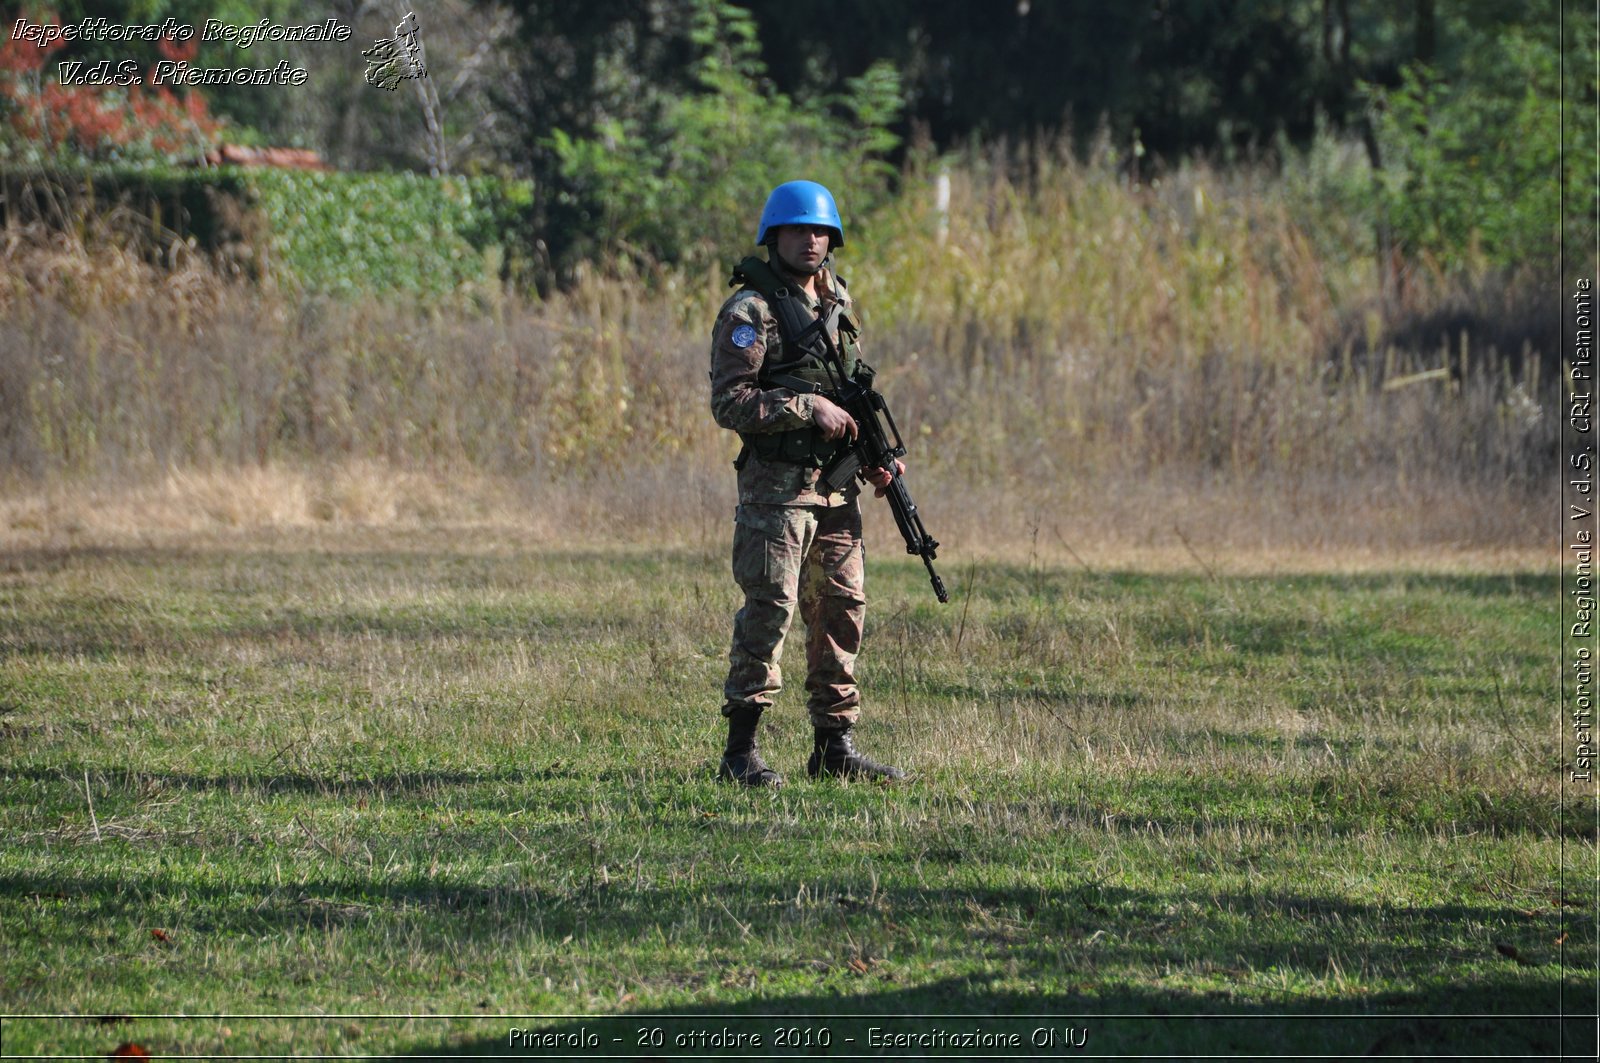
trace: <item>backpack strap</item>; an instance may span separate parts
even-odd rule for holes
[[[839,319],[836,314],[815,316],[808,305],[785,283],[768,262],[754,256],[747,256],[734,269],[729,285],[749,288],[761,294],[776,317],[784,343],[786,356],[782,363],[771,367],[775,372],[810,358],[824,359],[824,347],[821,339],[824,329],[834,327]]]

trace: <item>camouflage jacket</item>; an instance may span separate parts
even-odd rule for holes
[[[769,352],[778,357],[782,344],[780,327],[764,296],[747,289],[735,293],[721,307],[714,327],[711,351],[711,409],[718,426],[744,434],[782,432],[812,424],[814,396],[781,387],[763,389],[758,376]],[[782,462],[766,462],[751,454],[738,475],[739,503],[836,506],[852,503],[859,488],[853,483],[842,493],[823,494],[818,488],[820,470]],[[837,298],[848,310],[852,305],[847,290],[825,269],[817,274],[817,288],[823,297],[811,305],[818,314]],[[754,329],[754,339],[742,348],[734,343],[734,331],[747,325]]]

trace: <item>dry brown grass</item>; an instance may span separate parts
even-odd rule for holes
[[[974,160],[956,173],[949,239],[940,242],[928,197],[913,189],[843,264],[867,312],[870,358],[909,438],[913,485],[928,524],[951,556],[1162,557],[1186,563],[1209,557],[1389,553],[1472,555],[1541,549],[1554,522],[1559,393],[1553,351],[1465,353],[1468,335],[1390,347],[1361,258],[1321,258],[1303,220],[1262,181],[1190,167],[1158,186],[1127,187],[1111,173],[1061,158],[1033,158],[1021,172],[1005,160]],[[482,288],[428,308],[387,301],[333,302],[228,280],[178,244],[157,268],[111,228],[69,236],[11,230],[0,246],[0,540],[337,526],[452,527],[493,524],[582,541],[722,543],[733,500],[729,463],[737,443],[708,417],[704,373],[709,324],[724,291],[719,277],[586,278],[575,291],[541,303]],[[1408,314],[1450,295],[1418,283]],[[875,536],[886,543],[894,532],[879,512]],[[1351,321],[1366,322],[1355,350]]]
[[[532,497],[516,480],[465,470],[435,473],[361,462],[313,467],[284,465],[170,473],[158,481],[137,481],[128,485],[68,483],[13,489],[0,496],[0,551],[112,547],[158,544],[194,549],[430,549],[468,554],[575,544],[622,551],[655,548],[693,551],[720,565],[733,498],[726,484],[703,495],[664,493],[645,483],[597,492],[566,488]],[[941,568],[948,584],[959,589],[966,565],[988,561],[1090,572],[1133,570],[1205,573],[1219,578],[1301,572],[1372,572],[1393,569],[1438,572],[1542,571],[1557,563],[1555,549],[1525,542],[1471,543],[1427,536],[1437,525],[1415,526],[1412,513],[1391,512],[1389,526],[1319,530],[1298,541],[1285,533],[1288,521],[1246,529],[1247,499],[1196,492],[1159,507],[1167,523],[1146,523],[1159,506],[1155,499],[1126,499],[1088,515],[1009,511],[988,517],[966,497],[919,487],[942,547]],[[897,534],[881,502],[868,502],[869,537],[879,558],[898,556]]]

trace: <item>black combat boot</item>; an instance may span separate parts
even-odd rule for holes
[[[757,749],[756,732],[762,709],[758,707],[745,707],[737,709],[727,716],[729,727],[727,742],[719,770],[719,778],[752,787],[776,788],[782,786],[784,779],[764,763]]]
[[[897,781],[905,778],[907,773],[895,767],[878,763],[855,750],[850,729],[840,730],[815,730],[814,749],[808,761],[807,770],[810,777],[830,776],[847,779]]]

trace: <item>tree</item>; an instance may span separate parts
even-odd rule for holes
[[[517,105],[528,118],[513,149],[539,189],[551,261],[558,268],[601,253],[647,262],[708,262],[752,241],[756,210],[767,191],[781,181],[802,175],[826,182],[855,218],[865,218],[894,172],[884,160],[897,142],[889,130],[899,109],[899,80],[884,63],[847,82],[841,91],[799,101],[772,89],[759,53],[756,24],[748,12],[724,0],[648,0],[526,11],[519,39],[532,60],[521,70]]]
[[[1489,266],[1508,272],[1529,268],[1548,276],[1558,267],[1563,197],[1569,219],[1592,218],[1595,200],[1592,180],[1563,180],[1563,172],[1577,161],[1596,157],[1593,120],[1567,123],[1567,155],[1563,158],[1562,98],[1591,119],[1596,105],[1594,17],[1574,12],[1565,42],[1556,27],[1485,4],[1426,25],[1427,39],[1419,22],[1418,41],[1437,46],[1402,68],[1399,86],[1366,86],[1374,117],[1374,138],[1382,153],[1375,195],[1400,252],[1409,258],[1427,257],[1445,271]],[[1568,84],[1562,82],[1562,50],[1567,52]]]

